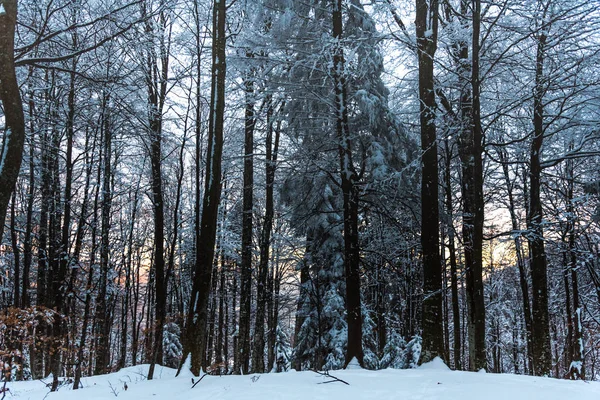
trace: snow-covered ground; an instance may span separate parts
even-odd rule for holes
[[[191,374],[175,377],[175,370],[157,367],[155,380],[149,381],[145,379],[147,366],[130,367],[113,374],[83,379],[84,389],[74,391],[70,387],[62,387],[57,393],[49,393],[42,381],[9,383],[10,392],[5,399],[32,400],[107,400],[111,399],[126,400],[235,400],[275,400],[279,399],[302,400],[343,400],[376,399],[420,400],[433,399],[456,400],[531,400],[535,399],[548,400],[588,399],[600,400],[600,382],[581,382],[521,376],[449,371],[442,363],[434,363],[417,369],[369,371],[356,369],[330,372],[335,376],[349,383],[349,385],[340,382],[324,383],[332,379],[313,372],[291,372],[287,373],[239,376],[207,376],[192,389]]]

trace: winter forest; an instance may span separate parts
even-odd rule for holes
[[[411,368],[439,357],[451,369],[594,380],[600,378],[600,1],[587,0],[0,0],[0,363],[3,381],[34,380],[50,376],[52,391],[66,384],[77,390],[83,377],[113,372],[128,366],[149,364],[147,379],[153,379],[157,365],[221,375],[311,370],[328,371],[359,365],[364,369]]]

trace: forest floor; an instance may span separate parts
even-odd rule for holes
[[[426,400],[431,399],[458,400],[531,400],[600,399],[600,382],[581,382],[504,374],[453,372],[440,362],[434,362],[416,369],[369,371],[357,369],[330,372],[332,375],[348,383],[337,381],[326,383],[334,379],[311,372],[291,372],[276,374],[254,374],[243,376],[207,376],[192,389],[192,375],[188,373],[176,377],[173,369],[158,367],[153,381],[146,380],[147,365],[126,368],[116,373],[82,379],[83,386],[81,390],[73,391],[71,385],[61,387],[58,392],[50,393],[43,381],[13,382],[6,385],[10,390],[4,400],[107,400],[111,399],[124,400],[189,400],[193,399],[210,400],[274,400],[278,399],[295,400],[347,400],[370,399]]]

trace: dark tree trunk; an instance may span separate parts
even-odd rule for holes
[[[271,234],[274,216],[274,185],[280,130],[279,123],[275,130],[275,139],[273,144],[273,110],[272,99],[268,98],[266,102],[268,107],[267,114],[266,157],[265,176],[266,174],[265,213],[260,239],[260,256],[258,270],[259,275],[257,287],[257,307],[254,343],[254,355],[253,365],[255,372],[265,372],[264,359],[265,345],[264,330],[265,306],[269,304],[268,321],[268,335],[269,341],[267,371],[271,369],[274,361],[273,352],[274,341],[272,338],[276,327],[272,326],[273,318],[272,302],[273,298],[273,282],[270,278],[267,285],[267,278],[269,271],[269,265]],[[262,331],[259,325],[261,325],[263,334],[259,337],[258,332]]]
[[[47,294],[48,307],[55,311],[52,324],[46,331],[49,338],[47,350],[47,362],[45,366],[46,374],[52,373],[52,382],[51,391],[56,391],[58,386],[58,378],[60,374],[60,358],[62,346],[59,333],[62,320],[62,311],[59,306],[62,302],[60,267],[61,241],[60,235],[61,229],[61,217],[62,211],[60,203],[59,155],[60,137],[59,130],[53,127],[52,132],[50,167],[51,183],[50,182],[51,196],[49,214],[49,248],[48,252],[49,264]],[[58,104],[52,106],[51,121],[58,121],[57,108]],[[56,93],[52,89],[52,102],[57,101]],[[54,73],[53,80],[50,85],[54,89]]]
[[[73,388],[75,390],[80,388],[80,382],[82,375],[82,365],[84,357],[86,345],[88,327],[90,320],[91,308],[93,285],[94,271],[96,260],[96,243],[98,219],[98,215],[97,211],[100,200],[100,188],[96,184],[93,207],[93,216],[91,226],[91,238],[92,248],[90,253],[89,268],[85,289],[84,312],[81,331],[81,335],[78,348]],[[96,144],[96,135],[93,142],[86,174],[86,186],[89,187],[92,165],[94,164]],[[96,181],[100,182],[102,168],[99,162]],[[82,214],[80,218],[84,217],[86,209],[85,201],[82,208]],[[93,361],[91,354],[87,362],[90,367]],[[98,156],[98,160],[102,160],[102,146]],[[80,219],[80,230],[83,223]]]
[[[225,87],[226,67],[225,58],[226,36],[226,6],[225,1],[215,0],[213,7],[213,41],[211,93],[209,123],[208,154],[204,197],[199,239],[196,244],[196,264],[186,328],[184,354],[191,354],[191,372],[197,375],[202,367],[206,367],[205,354],[207,320],[208,303],[211,286],[212,265],[214,257],[217,219],[221,193],[221,164],[223,140],[223,131],[225,100]]]
[[[563,281],[565,292],[565,304],[566,314],[567,332],[564,345],[565,353],[565,359],[563,363],[565,368],[568,368],[568,365],[573,358],[573,317],[571,305],[571,289],[569,279],[570,274],[568,256],[568,250],[564,248],[563,255]],[[558,373],[557,376],[561,376]]]
[[[102,138],[104,147],[101,212],[101,238],[100,253],[99,290],[97,300],[95,316],[96,322],[96,363],[94,371],[95,376],[109,372],[110,354],[110,329],[107,296],[108,277],[110,265],[110,239],[109,235],[111,224],[111,218],[110,218],[112,199],[111,187],[112,165],[111,161],[112,155],[112,134],[110,126],[110,118],[108,109],[110,98],[109,94],[105,93],[103,95],[101,125],[102,123]]]
[[[166,318],[167,286],[168,278],[165,274],[164,241],[164,203],[162,169],[163,111],[167,93],[167,87],[169,64],[170,40],[171,34],[165,11],[161,10],[159,16],[161,28],[165,30],[158,32],[160,39],[158,56],[154,55],[153,51],[148,51],[145,75],[148,94],[148,115],[150,142],[151,181],[154,218],[154,265],[155,303],[155,322],[152,327],[153,333],[152,355],[147,379],[152,380],[156,363],[162,364],[163,358],[163,330]],[[148,22],[146,26],[146,34],[151,35],[156,34],[152,25]],[[142,13],[146,14],[145,5]]]
[[[277,327],[277,311],[275,308],[275,295],[274,291],[275,287],[275,273],[274,266],[271,265],[268,272],[266,287],[267,296],[266,297],[266,317],[267,321],[266,344],[267,361],[265,369],[266,372],[272,372],[275,361],[276,325]]]
[[[270,349],[272,349],[271,364],[276,363],[276,372],[282,372],[282,366],[278,359],[276,360],[275,348],[277,336],[277,330],[279,323],[279,313],[280,293],[282,276],[278,269],[273,269],[274,275],[273,283],[272,318],[270,341]]]
[[[346,366],[355,358],[362,367],[363,363],[362,330],[360,275],[360,256],[358,222],[359,191],[358,184],[359,177],[352,162],[352,141],[349,130],[347,90],[345,71],[345,59],[342,45],[343,31],[342,0],[335,0],[333,5],[332,20],[333,29],[332,34],[334,40],[332,77],[334,82],[336,126],[340,167],[341,186],[343,194],[344,222],[344,265],[346,284],[346,304],[348,331],[348,339],[344,365]]]
[[[442,268],[439,247],[440,242],[439,231],[438,176],[438,161],[437,138],[435,120],[434,73],[434,58],[437,46],[438,10],[438,0],[416,0],[416,31],[419,68],[419,85],[422,167],[421,198],[421,244],[423,255],[423,280],[422,331],[423,338],[421,358],[420,362],[427,362],[436,357],[444,358],[443,318],[442,301]]]
[[[230,296],[228,288],[229,284],[229,276],[230,266],[228,265],[227,269],[224,273],[223,284],[224,282],[225,286],[223,290],[224,298],[224,314],[223,331],[224,335],[223,342],[223,363],[224,373],[229,373],[229,359],[230,361],[229,352],[229,334],[230,330],[229,326],[230,322],[229,317],[229,302],[231,297],[235,298],[235,291],[233,292],[233,296]]]
[[[539,33],[538,38],[536,65],[534,99],[534,114],[533,118],[534,134],[530,150],[530,169],[529,173],[530,191],[528,222],[528,238],[531,260],[531,274],[533,294],[532,299],[532,323],[533,329],[532,344],[533,373],[538,376],[550,375],[552,366],[552,356],[550,344],[550,333],[548,303],[547,265],[543,234],[543,213],[540,193],[541,189],[541,174],[542,170],[541,163],[542,147],[544,139],[544,105],[543,100],[545,92],[544,65],[545,48],[547,39],[545,33]]]
[[[153,378],[154,368],[156,363],[162,363],[162,348],[163,328],[166,316],[166,286],[165,271],[164,248],[164,208],[162,176],[162,152],[161,148],[162,136],[162,110],[158,108],[158,104],[151,102],[150,131],[151,138],[150,153],[152,176],[151,182],[154,218],[154,266],[153,270],[154,274],[155,296],[156,301],[155,306],[155,323],[152,328],[154,332],[153,336],[154,342],[152,348],[152,354],[148,377],[149,381]]]
[[[269,270],[271,271],[268,284],[270,296],[268,303],[268,325],[267,358],[267,372],[271,372],[274,370],[281,373],[281,368],[276,359],[276,350],[277,332],[279,321],[279,303],[280,283],[281,277],[277,268],[277,263]]]
[[[29,156],[29,176],[27,202],[27,211],[23,254],[24,252],[23,269],[23,283],[22,300],[21,304],[25,308],[30,306],[30,273],[33,257],[32,243],[33,231],[33,210],[35,190],[36,185],[35,174],[35,105],[32,84],[29,83],[28,93],[29,113],[29,127],[30,131]],[[27,78],[31,79],[34,70],[31,66]]]
[[[232,292],[231,295],[232,300],[231,325],[234,327],[238,326],[239,320],[236,319],[237,315],[236,311],[237,307],[237,298],[238,282],[238,278],[237,265],[233,271],[233,277],[231,287]],[[233,362],[232,373],[239,373],[240,369],[239,355],[238,348],[238,342],[239,328],[233,336],[232,344],[233,356]]]
[[[225,307],[226,307],[225,300],[226,292],[225,288],[226,286],[226,260],[223,249],[221,250],[221,267],[219,271],[219,281],[218,302],[219,300],[218,309],[218,315],[217,336],[215,352],[215,363],[219,365],[227,361],[227,356],[224,357],[223,353],[224,345],[227,339],[225,329],[226,324]],[[223,367],[219,366],[220,370]]]
[[[60,244],[56,247],[57,260],[53,262],[59,269],[52,272],[54,299],[54,307],[57,312],[53,326],[54,348],[52,356],[52,370],[53,376],[52,391],[58,390],[58,379],[61,374],[61,358],[68,339],[67,322],[64,318],[68,318],[70,302],[66,299],[72,286],[68,285],[66,293],[63,287],[67,280],[68,272],[75,276],[75,272],[71,267],[71,260],[69,252],[71,221],[71,206],[73,171],[73,153],[75,109],[75,72],[71,72],[70,77],[70,82],[67,103],[66,139],[67,143],[65,158],[66,169],[65,178],[63,218],[60,237]],[[55,178],[58,185],[59,180],[58,159],[57,155]],[[57,216],[57,228],[55,234],[58,242],[58,228],[61,219]],[[71,69],[76,70],[77,62],[73,60]],[[74,46],[77,46],[76,36],[73,36]],[[57,210],[60,195],[57,192]],[[60,146],[59,139],[56,144]]]
[[[384,271],[383,265],[379,265],[377,268],[377,279],[375,291],[376,300],[375,303],[375,311],[377,338],[377,355],[380,359],[384,356],[384,352],[387,342],[386,300],[387,294],[386,287],[387,283],[383,275]]]
[[[42,149],[41,150],[41,202],[39,222],[37,246],[38,267],[37,269],[36,304],[39,306],[47,306],[47,301],[46,295],[47,287],[48,263],[48,224],[51,193],[50,183],[51,179],[49,172],[49,151],[50,145],[47,130],[44,130],[41,140]]]
[[[211,280],[213,283],[210,296],[211,302],[209,310],[209,314],[207,335],[206,356],[206,365],[211,367],[213,358],[215,335],[215,323],[217,316],[217,309],[218,281],[217,279],[218,275],[217,258],[215,258],[213,265],[213,270]],[[220,242],[217,245],[217,257],[220,252]]]
[[[26,308],[30,306],[30,297],[29,293],[30,285],[30,271],[32,263],[33,254],[32,245],[33,221],[33,211],[35,188],[35,154],[34,150],[35,142],[35,136],[32,129],[29,148],[29,175],[27,201],[27,207],[26,222],[23,246],[23,251],[24,255],[23,264],[22,298],[21,303],[22,307]],[[33,122],[33,111],[34,105],[32,100],[30,100],[30,112],[29,117]],[[30,125],[34,125],[32,121]]]
[[[444,336],[444,360],[449,363],[450,357],[450,343],[449,320],[448,295],[448,290],[443,290],[443,316],[444,314],[443,322],[444,330],[443,328]],[[447,266],[446,258],[442,256],[443,270],[442,276],[443,280],[442,284],[444,288],[448,288]],[[445,233],[442,229],[441,234],[441,243],[445,243],[446,239],[445,237]]]
[[[60,253],[60,274],[65,280],[70,271],[72,276],[76,276],[76,270],[71,268],[72,260],[69,255],[72,211],[71,212],[72,190],[73,170],[74,166],[73,157],[74,129],[76,107],[75,105],[76,85],[74,72],[70,73],[70,83],[67,103],[68,107],[66,126],[66,137],[67,145],[65,159],[66,166],[64,196],[63,222],[62,229],[62,237]],[[64,303],[64,314],[69,315],[68,303]],[[77,68],[76,60],[72,64],[73,72]],[[73,289],[72,283],[68,287],[68,289]]]
[[[261,263],[266,262],[268,268],[268,262],[270,257],[271,237],[271,232],[273,227],[274,211],[274,197],[273,197],[275,177],[279,148],[281,128],[281,120],[279,119],[274,130],[275,135],[274,142],[272,137],[267,137],[266,143],[267,149],[267,155],[266,178],[267,186],[266,191],[265,218],[261,243]],[[272,271],[269,286],[270,299],[269,300],[269,314],[268,351],[268,366],[269,370],[273,367],[275,360],[275,346],[278,322],[278,311],[280,278],[275,267],[271,267]],[[268,134],[272,135],[273,131],[271,128],[273,123],[272,118],[272,111],[268,116]],[[281,110],[286,105],[284,100],[279,109]]]
[[[568,270],[571,274],[571,278],[573,297],[573,308],[574,312],[573,325],[573,334],[571,342],[572,350],[568,375],[572,379],[580,379],[585,380],[585,369],[584,358],[585,354],[582,327],[582,309],[580,305],[577,268],[576,239],[576,216],[574,204],[574,165],[573,160],[566,160],[567,184],[567,211],[568,219],[567,224],[568,246],[569,259]]]
[[[155,277],[154,266],[154,252],[152,252],[148,282],[146,286],[146,292],[144,298],[144,302],[143,309],[145,309],[146,321],[145,325],[146,327],[146,334],[144,337],[142,358],[146,364],[150,364],[152,361],[153,353],[152,349],[154,342],[154,329],[152,328],[154,325],[154,317],[153,308],[155,311],[154,303],[155,295],[155,286],[154,281]]]
[[[253,197],[254,174],[253,157],[254,148],[255,106],[254,92],[253,71],[249,71],[245,83],[245,134],[243,184],[242,242],[241,257],[240,318],[238,344],[239,360],[242,374],[248,374],[250,369],[250,357],[251,343],[250,339],[251,311],[251,289],[252,271]],[[253,369],[261,372],[264,368],[264,356],[255,354],[252,365]],[[257,303],[263,301],[265,283],[261,281],[262,275],[257,283]],[[257,322],[254,334],[255,340],[264,343],[264,324],[259,327]],[[261,316],[257,314],[257,318],[261,318],[264,322],[264,311]],[[250,53],[246,56],[250,58],[254,56]]]
[[[453,223],[453,200],[451,178],[451,170],[453,153],[447,139],[445,143],[446,162],[444,174],[445,186],[444,185],[445,195],[445,202],[447,217],[448,247],[450,267],[451,295],[453,322],[453,345],[454,367],[457,371],[462,369],[462,362],[461,358],[462,352],[460,313],[458,290],[457,260],[455,242],[455,233]]]
[[[154,272],[155,298],[156,302],[155,307],[155,320],[152,328],[154,332],[153,336],[154,342],[152,346],[152,356],[149,370],[148,371],[148,379],[151,380],[154,375],[154,366],[158,363],[162,363],[162,350],[163,328],[166,316],[166,304],[167,298],[165,272],[164,243],[164,206],[162,190],[162,174],[161,169],[162,158],[160,133],[157,138],[154,138],[151,145],[152,182],[154,217]],[[151,135],[157,135],[156,130]]]
[[[11,244],[13,252],[14,270],[14,291],[13,295],[14,295],[13,303],[14,307],[19,308],[21,299],[20,290],[20,254],[18,233],[16,225],[16,192],[13,192],[11,204],[10,230],[11,232]]]
[[[461,45],[460,59],[462,75],[461,100],[462,127],[460,138],[459,155],[461,160],[462,174],[463,222],[463,238],[466,278],[466,286],[468,309],[469,366],[472,371],[476,371],[487,368],[485,344],[485,306],[484,302],[482,260],[484,207],[483,192],[482,141],[482,132],[480,116],[479,52],[480,18],[480,0],[474,0],[472,13],[473,27],[471,66],[468,65],[469,59],[468,49],[466,45]],[[462,6],[465,14],[468,6],[463,1]],[[470,77],[466,77],[470,71]]]
[[[138,314],[140,295],[140,289],[141,283],[140,276],[142,253],[141,246],[137,248],[135,272],[132,276],[133,284],[133,299],[131,307],[132,321],[132,365],[136,366],[138,362],[139,342],[139,336],[144,313],[144,304],[139,314],[140,318],[138,321]]]
[[[9,203],[16,184],[21,166],[25,135],[25,125],[22,101],[15,71],[14,56],[14,37],[17,14],[17,0],[4,0],[2,3],[5,11],[0,17],[0,82],[0,99],[3,108],[5,119],[4,123],[5,129],[0,156],[0,238],[2,238]]]
[[[66,130],[65,183],[63,203],[64,203],[62,223],[62,228],[59,207],[60,201],[58,159],[58,153],[55,157],[53,173],[54,179],[54,187],[56,191],[53,216],[55,227],[52,228],[55,245],[54,256],[52,262],[52,272],[51,276],[52,282],[53,306],[57,313],[54,320],[52,336],[54,341],[54,346],[51,356],[52,371],[53,375],[52,391],[58,390],[58,379],[61,374],[61,358],[64,346],[62,342],[67,340],[67,327],[64,318],[69,316],[69,302],[65,300],[65,292],[64,285],[67,280],[68,273],[74,274],[74,271],[70,270],[71,259],[69,254],[71,219],[71,198],[73,174],[73,153],[75,106],[75,74],[73,71],[70,75],[70,82],[67,103],[68,109],[67,113]],[[60,139],[58,135],[55,144],[57,153],[60,146]],[[74,72],[77,65],[75,60],[71,63]],[[73,43],[76,47],[76,37]]]

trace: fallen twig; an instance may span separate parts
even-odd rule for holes
[[[194,382],[192,388],[191,386],[192,390],[204,377],[208,375],[208,373],[204,373],[200,378],[198,381]]]
[[[336,382],[340,382],[346,384],[346,385],[350,385],[349,383],[341,379],[330,374],[329,371],[319,372],[321,371],[314,370],[312,371],[322,376],[329,378],[331,378],[331,380],[323,382],[319,382],[318,384],[323,384]]]
[[[4,400],[6,393],[10,391],[6,386],[7,384],[7,380],[4,380],[4,382],[3,386],[0,390],[0,393],[2,393],[2,400]]]

